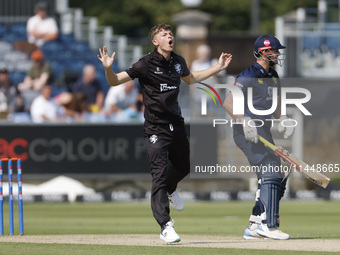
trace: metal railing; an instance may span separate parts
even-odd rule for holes
[[[28,19],[30,17],[34,15],[34,9],[37,2],[42,1],[40,0],[1,0],[0,3],[0,23],[6,24],[21,23],[25,23]],[[56,1],[54,0],[44,0],[48,5],[48,11],[49,15],[53,17],[57,14],[56,6]]]
[[[48,5],[48,10],[49,16],[55,17],[59,23],[60,29],[62,34],[73,34],[77,40],[89,43],[91,49],[96,51],[105,44],[108,48],[109,52],[117,51],[117,61],[120,70],[124,70],[141,57],[142,53],[142,45],[130,45],[127,38],[125,35],[114,35],[112,27],[106,26],[98,26],[98,19],[95,17],[85,17],[81,8],[69,8],[68,0],[44,0]],[[33,16],[36,3],[41,0],[0,0],[0,24],[9,25],[17,23],[26,23],[29,17]]]

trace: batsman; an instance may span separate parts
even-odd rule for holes
[[[293,134],[294,126],[289,124],[294,122],[286,116],[281,116],[281,111],[280,100],[277,100],[276,110],[271,114],[263,115],[255,114],[249,109],[247,101],[244,106],[244,115],[233,115],[233,96],[230,91],[226,97],[223,106],[230,116],[234,119],[237,124],[233,125],[233,135],[235,143],[243,152],[246,156],[250,164],[256,171],[258,182],[258,189],[256,193],[254,206],[249,221],[250,221],[244,233],[244,238],[249,239],[268,238],[282,240],[289,239],[289,235],[283,232],[279,228],[279,203],[284,194],[287,180],[280,170],[281,163],[280,158],[262,143],[258,141],[258,135],[260,135],[272,143],[274,143],[270,130],[272,122],[267,120],[275,118],[280,120],[279,131],[284,133],[284,137],[287,138]],[[279,99],[281,87],[279,77],[277,73],[273,68],[277,64],[282,66],[285,55],[280,53],[280,50],[285,48],[276,37],[269,35],[263,35],[256,39],[254,46],[254,55],[256,59],[252,66],[245,69],[236,77],[234,85],[238,87],[242,92],[245,98],[252,97],[252,107],[263,112],[272,108],[273,104],[273,91],[277,91]],[[252,95],[248,95],[249,91],[252,91]],[[284,120],[284,126],[281,124]]]

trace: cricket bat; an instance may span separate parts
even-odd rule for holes
[[[330,181],[330,179],[326,176],[310,167],[304,162],[285,149],[281,146],[277,146],[271,143],[259,135],[258,136],[259,140],[266,146],[272,150],[285,161],[294,166],[301,174],[314,183],[324,188],[326,188]]]

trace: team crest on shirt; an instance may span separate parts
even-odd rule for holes
[[[177,72],[180,73],[181,73],[181,66],[178,62],[174,67]]]
[[[156,143],[158,139],[157,135],[153,134],[155,135],[150,136],[149,141],[154,144]]]

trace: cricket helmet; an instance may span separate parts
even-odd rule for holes
[[[270,61],[271,66],[272,65],[278,64],[282,66],[285,59],[285,55],[281,53],[275,53],[271,50],[276,50],[285,49],[286,47],[282,45],[278,39],[275,36],[271,35],[263,35],[259,37],[255,40],[254,47],[254,55],[256,58],[260,58],[261,56],[265,56],[268,61]]]

